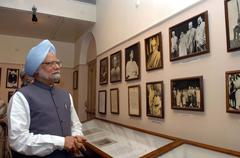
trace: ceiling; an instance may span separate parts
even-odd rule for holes
[[[45,14],[37,13],[38,22],[33,24],[32,19],[32,12],[12,9],[1,7],[0,8],[0,17],[1,21],[0,26],[0,34],[10,35],[17,36],[37,38],[53,40],[67,42],[74,42],[87,30],[92,27],[94,23],[92,22],[80,20],[73,19]]]

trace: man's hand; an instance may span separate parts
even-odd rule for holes
[[[86,143],[86,138],[83,136],[74,136],[75,140],[75,145],[79,150],[84,149],[82,150],[86,150],[85,146],[84,145],[85,141]]]
[[[64,145],[64,149],[69,152],[74,153],[75,153],[79,150],[77,150],[77,146],[75,144],[75,140],[76,138],[72,136],[66,136],[65,138]]]

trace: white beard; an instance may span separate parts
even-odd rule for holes
[[[45,71],[46,70],[41,69],[39,71],[39,78],[45,80],[49,80],[54,83],[55,83],[59,82],[61,77],[60,72],[56,72],[50,75]]]

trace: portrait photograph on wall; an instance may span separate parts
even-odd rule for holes
[[[120,82],[122,78],[122,64],[121,51],[119,51],[115,53],[110,56],[110,81],[111,83],[116,82]]]
[[[16,91],[9,91],[8,94],[8,102],[9,102],[11,98],[15,92]]]
[[[235,70],[237,71],[228,71],[225,73],[226,87],[226,111],[230,113],[240,113],[240,70]]]
[[[140,85],[135,85],[133,86],[129,86],[128,89],[128,107],[129,115],[132,116],[141,116],[141,102],[140,100],[141,96]]]
[[[106,114],[106,109],[107,99],[106,101],[107,97],[107,91],[105,90],[100,90],[98,93],[98,112],[101,114]]]
[[[112,88],[114,89],[110,89],[110,101],[111,113],[115,114],[119,114],[119,92],[118,88]]]
[[[164,113],[163,90],[163,82],[161,81],[157,82],[150,82],[146,83],[146,115],[151,117],[164,118]]]
[[[235,51],[240,49],[240,15],[239,0],[226,0],[224,1],[225,11],[225,20],[226,28],[227,46],[227,50],[228,52]]]
[[[194,77],[189,77],[185,78],[173,79],[171,81],[171,108],[174,109],[184,110],[197,111],[204,111],[204,106],[203,87],[203,77],[201,76],[198,76]]]
[[[18,88],[19,78],[19,69],[15,69],[7,68],[6,83],[6,88],[13,88],[17,89]]]
[[[208,12],[206,11],[189,19],[176,25],[169,28],[169,49],[170,61],[173,61],[191,57],[207,53],[209,53],[209,41],[208,16]]]
[[[132,45],[125,49],[125,79],[126,81],[139,79],[141,74],[140,73],[140,42],[139,42]]]
[[[161,32],[158,33],[152,36],[145,39],[145,52],[146,66],[146,70],[148,71],[163,68],[163,62],[162,43]]]
[[[103,85],[108,83],[108,57],[106,57],[100,60],[100,70],[99,73],[100,71],[99,77],[99,81],[100,85]]]
[[[73,89],[78,89],[78,72],[76,69],[73,73]]]

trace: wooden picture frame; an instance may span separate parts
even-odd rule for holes
[[[141,67],[140,59],[140,42],[138,42],[130,46],[125,49],[125,80],[128,81],[133,80],[140,79],[141,73],[140,65]]]
[[[128,89],[128,108],[129,116],[136,116],[140,117],[141,115],[141,94],[140,85],[136,85],[132,86],[129,86]]]
[[[100,64],[99,79],[99,84],[102,85],[107,84],[108,82],[108,57],[106,57],[100,60]]]
[[[146,115],[151,117],[164,118],[164,103],[163,86],[163,81],[159,81],[157,82],[150,82],[146,83]]]
[[[101,114],[106,114],[106,110],[107,98],[107,91],[105,90],[101,90],[99,91],[98,92],[98,112]]]
[[[170,61],[173,61],[187,58],[200,55],[207,53],[209,53],[209,38],[208,17],[208,12],[206,11],[182,22],[176,25],[169,28],[169,51]]]
[[[224,0],[225,14],[226,33],[226,35],[227,51],[230,52],[238,50],[240,50],[240,20],[239,1],[237,0]]]
[[[204,111],[204,105],[203,86],[203,76],[193,76],[195,77],[191,77],[174,79],[171,80],[171,108],[174,109],[181,110],[200,111]]]
[[[78,89],[78,70],[75,70],[73,73],[73,89]]]
[[[7,68],[6,81],[6,88],[12,88],[17,89],[19,84],[19,69]]]
[[[226,89],[226,112],[233,113],[240,113],[240,70],[236,70],[232,71],[228,71],[225,73]]]
[[[119,114],[119,89],[117,88],[112,88],[114,89],[110,89],[110,101],[111,113],[114,114]]]
[[[119,51],[113,54],[111,54],[110,59],[110,81],[111,83],[116,82],[121,82],[122,78],[122,53],[123,52]]]
[[[162,39],[161,32],[158,33],[152,36],[145,39],[145,51],[146,67],[146,71],[148,71],[163,68],[163,61],[162,44]]]
[[[10,100],[13,95],[14,95],[15,91],[9,91],[8,94],[8,104]]]

